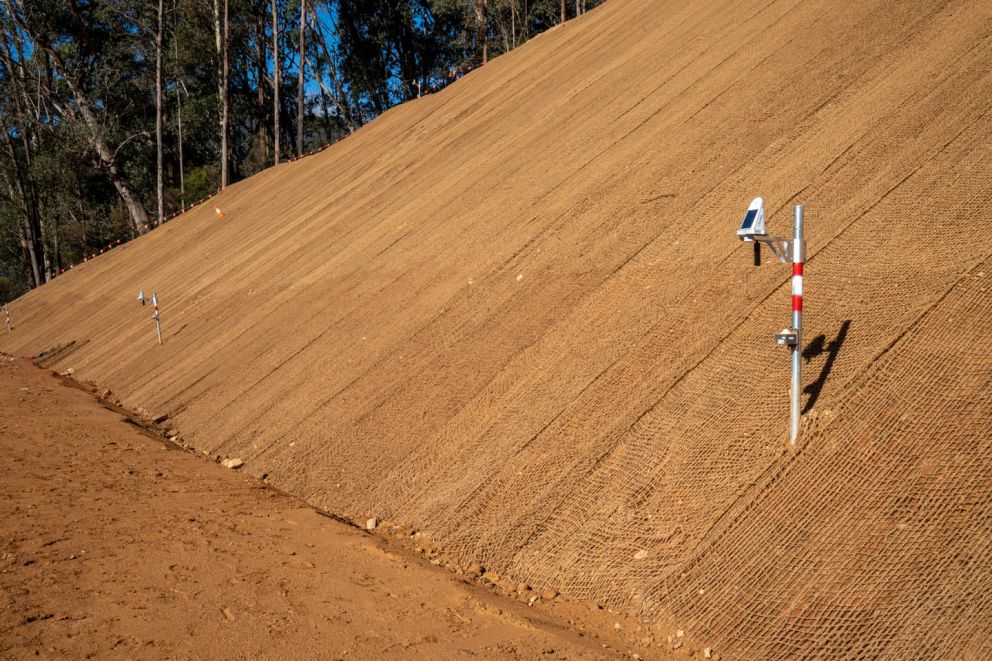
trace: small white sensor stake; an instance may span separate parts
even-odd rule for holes
[[[157,296],[154,292],[152,295],[152,304],[154,308],[152,318],[154,319],[156,326],[156,331],[159,345],[162,345],[161,327],[159,309],[158,305]]]
[[[146,303],[146,301],[145,296],[143,290],[140,290],[136,298],[141,304],[143,307]]]

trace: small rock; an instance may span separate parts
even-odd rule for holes
[[[684,630],[679,629],[678,631],[677,629],[676,636],[679,638],[683,638],[685,635]]]
[[[554,600],[559,594],[556,590],[549,589],[542,592],[540,596],[544,599],[548,601]]]
[[[67,377],[73,375],[75,370],[73,369],[75,368],[69,368],[67,369],[61,373],[61,376]]]
[[[374,518],[369,518],[366,522],[365,526],[366,530],[372,530],[376,528],[378,524],[377,518],[373,517]]]
[[[481,578],[495,585],[499,584],[501,577],[495,572],[491,571],[487,571],[482,574]]]
[[[615,622],[614,624],[614,628],[615,630],[619,630],[622,628],[620,623],[619,622]]]
[[[466,574],[473,576],[481,576],[484,572],[484,568],[480,564],[476,563],[472,563],[465,570]]]
[[[713,658],[713,648],[709,647],[703,649],[703,654],[704,658],[709,659]]]
[[[672,642],[671,646],[673,650],[679,649],[683,645],[683,641],[679,639],[677,639]]]
[[[169,418],[168,414],[161,414],[155,417],[154,417],[152,421],[156,424],[160,424],[167,420]]]
[[[233,613],[229,608],[225,607],[222,610],[224,616],[228,621],[233,622],[235,621],[235,617]]]
[[[522,582],[517,585],[516,589],[517,593],[523,593],[530,590],[530,588],[526,583]]]
[[[642,560],[648,556],[648,551],[645,549],[644,549],[637,551],[634,555],[634,560]]]
[[[103,399],[109,399],[112,395],[112,391],[109,389],[105,389],[102,393],[101,395]]]
[[[238,469],[244,465],[244,461],[239,458],[228,458],[221,462],[222,466],[231,469]]]

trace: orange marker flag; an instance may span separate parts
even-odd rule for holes
[[[218,207],[215,207],[215,212],[218,218],[223,218],[225,214],[223,210]]]

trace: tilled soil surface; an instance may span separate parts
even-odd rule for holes
[[[91,394],[55,378],[26,361],[0,361],[0,575],[0,657],[5,658],[384,658],[614,658],[618,637],[607,639],[563,625],[553,613],[510,601],[401,550],[389,549],[378,537],[326,517],[261,482],[169,445],[100,404]],[[603,623],[586,621],[582,627],[606,627]]]
[[[99,255],[10,303],[11,332],[0,331],[0,350],[97,385],[133,414],[168,415],[179,444],[217,460],[240,458],[246,473],[358,526],[373,517],[417,533],[424,557],[464,570],[478,564],[497,575],[500,592],[523,584],[659,622],[698,642],[731,659],[992,659],[992,204],[992,3],[988,0],[655,0],[612,0],[471,72],[444,90],[396,107],[317,155],[267,169],[146,235]],[[787,451],[790,358],[772,339],[791,320],[791,269],[766,251],[760,268],[735,233],[750,199],[764,196],[770,234],[791,235],[794,204],[805,204],[802,431],[797,452]],[[158,343],[150,309],[135,301],[138,291],[158,294],[163,344]]]

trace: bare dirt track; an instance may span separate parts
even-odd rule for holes
[[[359,522],[376,515],[421,530],[460,567],[479,562],[507,579],[670,622],[731,658],[992,657],[992,331],[992,112],[992,3],[982,0],[841,3],[824,0],[645,2],[613,0],[431,96],[395,109],[318,156],[268,170],[216,197],[224,219],[203,208],[79,268],[11,304],[15,332],[0,336],[0,349],[20,356],[75,342],[45,363],[112,389],[130,408],[171,415],[185,443],[212,456],[244,458],[247,471],[318,506]],[[770,341],[789,313],[788,269],[770,264],[757,270],[732,232],[751,195],[769,200],[769,228],[786,233],[794,202],[807,204],[806,383],[803,441],[796,457],[781,452],[787,424],[787,359]],[[133,301],[139,288],[160,294],[165,346],[156,346],[148,311]]]
[[[0,472],[0,658],[215,658],[440,659],[444,658],[567,659],[630,658],[615,651],[624,641],[597,613],[583,619],[565,605],[560,618],[498,596],[347,525],[329,519],[259,482],[188,454],[135,427],[79,389],[69,387],[25,362],[1,361],[0,366]]]

